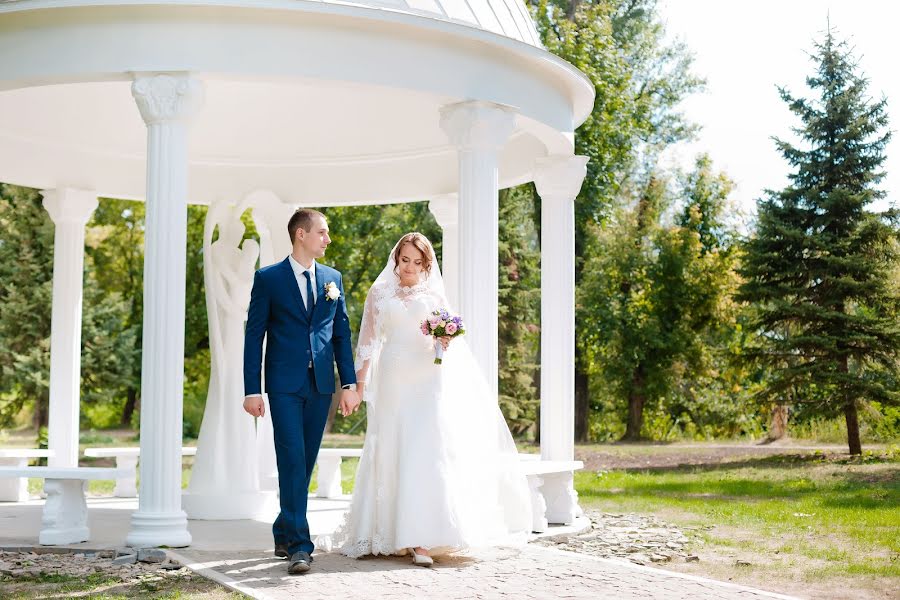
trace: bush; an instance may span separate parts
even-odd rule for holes
[[[183,437],[195,439],[198,437],[206,403],[209,384],[210,370],[210,349],[202,349],[192,356],[185,359],[184,370],[185,374],[184,385],[183,416]]]

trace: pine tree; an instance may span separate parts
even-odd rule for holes
[[[896,292],[891,290],[890,273],[896,262],[896,213],[873,214],[867,207],[885,194],[876,187],[883,177],[884,150],[889,138],[885,98],[874,103],[867,95],[867,83],[845,42],[838,41],[830,28],[821,43],[815,43],[815,73],[806,79],[815,99],[799,98],[780,88],[781,97],[803,124],[794,130],[802,141],[800,146],[776,139],[778,149],[792,167],[789,186],[759,201],[756,234],[747,244],[742,274],[745,279],[738,298],[756,305],[755,325],[763,343],[750,356],[772,370],[765,396],[777,399],[789,394],[814,414],[830,416],[843,412],[847,425],[850,454],[861,454],[858,411],[864,401],[897,403],[897,362],[900,345]]]
[[[500,271],[498,301],[499,379],[498,383],[500,407],[513,434],[518,436],[533,428],[536,435],[539,403],[539,381],[536,377],[538,359],[540,298],[540,253],[535,225],[533,220],[535,191],[533,183],[500,191],[499,199],[499,249]]]
[[[49,404],[49,380],[54,238],[54,224],[43,207],[39,191],[0,183],[0,427],[11,426],[25,406],[33,406],[33,425],[38,428],[47,424]],[[85,261],[84,300],[82,314],[81,399],[86,404],[117,403],[123,383],[132,377],[135,330],[126,325],[128,307],[117,293],[107,293],[97,284],[96,271],[89,258]]]

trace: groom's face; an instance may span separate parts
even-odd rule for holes
[[[322,216],[315,215],[312,220],[311,226],[309,231],[305,231],[302,227],[298,229],[297,236],[297,240],[307,254],[314,257],[319,258],[324,256],[327,248],[331,241],[328,226],[326,221]]]

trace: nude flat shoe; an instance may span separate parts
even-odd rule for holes
[[[429,567],[433,565],[434,561],[430,556],[417,553],[414,548],[410,548],[409,550],[412,555],[413,559],[413,564],[418,566]]]

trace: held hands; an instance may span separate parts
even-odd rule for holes
[[[341,390],[338,409],[342,416],[346,417],[357,411],[361,403],[361,397],[356,391],[346,389]]]
[[[244,410],[253,417],[263,417],[265,413],[265,405],[261,395],[252,395],[250,396],[246,396],[243,403]]]

